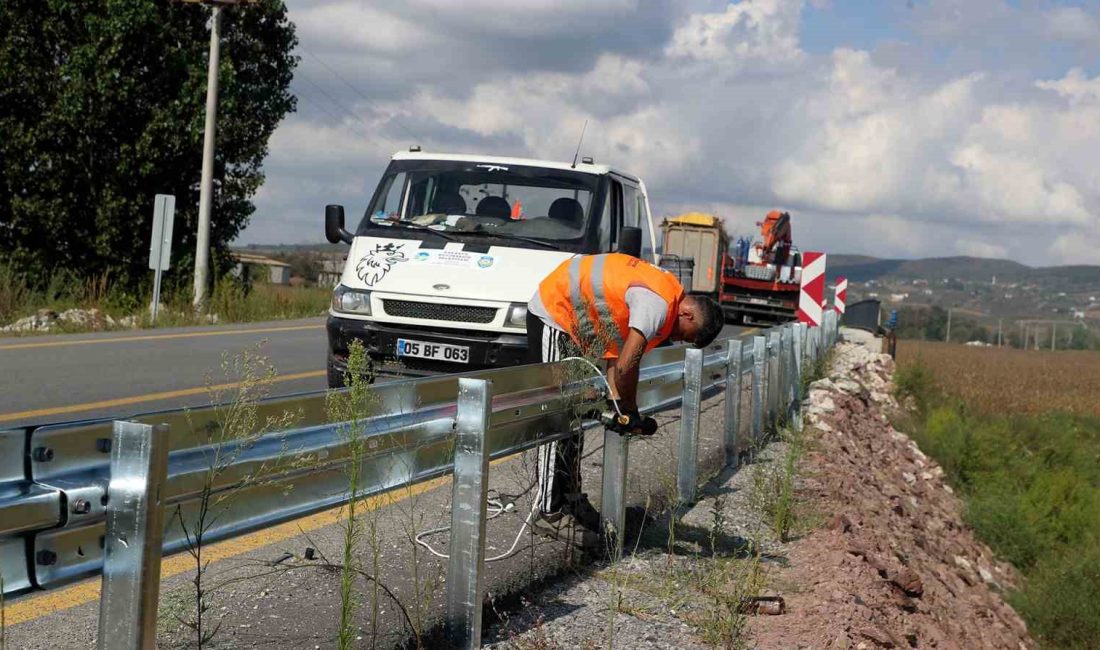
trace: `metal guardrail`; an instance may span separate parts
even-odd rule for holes
[[[100,648],[152,647],[161,556],[185,549],[187,541],[178,518],[163,515],[179,508],[185,519],[198,508],[214,451],[228,459],[209,491],[234,493],[204,537],[204,544],[230,538],[339,505],[348,500],[346,466],[352,457],[344,423],[327,421],[325,391],[264,400],[259,406],[258,422],[288,412],[298,415],[294,428],[268,433],[245,443],[209,444],[218,423],[215,408],[154,412],[123,421],[84,421],[0,432],[0,569],[7,599],[103,573],[99,639]],[[601,401],[598,378],[577,379],[570,361],[386,383],[372,387],[372,415],[363,422],[367,452],[362,459],[360,498],[454,472],[454,500],[472,507],[453,508],[448,589],[448,626],[457,645],[479,646],[488,460],[512,455],[567,436],[572,417]],[[750,377],[751,435],[758,436],[782,417],[800,427],[799,384],[803,362],[814,360],[837,339],[836,313],[829,311],[820,329],[790,323],[745,340],[721,340],[701,351],[682,346],[659,348],[644,357],[637,398],[646,413],[682,404],[677,489],[683,503],[696,499],[700,400],[724,387],[740,390],[745,374]],[[624,520],[629,439],[611,431],[605,432],[602,515],[619,552]],[[726,464],[736,464],[741,411],[739,400],[725,400],[723,443]]]

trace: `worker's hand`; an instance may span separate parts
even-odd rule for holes
[[[616,421],[614,426],[610,427],[622,435],[641,436],[650,436],[655,434],[657,430],[657,423],[652,417],[642,417],[638,411],[623,413],[627,420],[626,424]]]

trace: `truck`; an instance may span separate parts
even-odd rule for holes
[[[663,243],[660,263],[663,268],[680,275],[681,283],[692,292],[709,295],[719,301],[729,323],[768,324],[788,322],[796,319],[801,279],[801,254],[791,241],[790,214],[772,210],[759,225],[762,240],[754,242],[747,238],[739,238],[732,246],[721,219],[713,215],[701,213],[690,213],[666,219],[661,224]]]
[[[526,307],[542,279],[565,260],[578,255],[621,251],[655,262],[654,235],[645,183],[637,176],[587,158],[572,163],[520,158],[424,152],[415,147],[393,155],[354,231],[346,231],[343,205],[326,205],[325,230],[328,242],[350,244],[347,260],[333,295],[327,321],[327,370],[329,387],[344,386],[349,345],[355,339],[365,346],[371,365],[370,377],[393,374],[412,376],[527,363]]]

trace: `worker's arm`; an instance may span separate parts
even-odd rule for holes
[[[625,413],[634,412],[638,410],[636,395],[639,375],[640,361],[645,351],[647,340],[637,329],[630,329],[619,356],[611,365],[609,369],[609,380],[614,393],[611,397],[619,402],[620,409]]]

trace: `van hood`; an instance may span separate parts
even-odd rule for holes
[[[340,282],[347,287],[400,294],[509,302],[528,302],[541,281],[564,260],[574,257],[573,253],[551,250],[541,250],[456,242],[447,242],[443,248],[436,248],[434,241],[369,237],[355,237]]]

